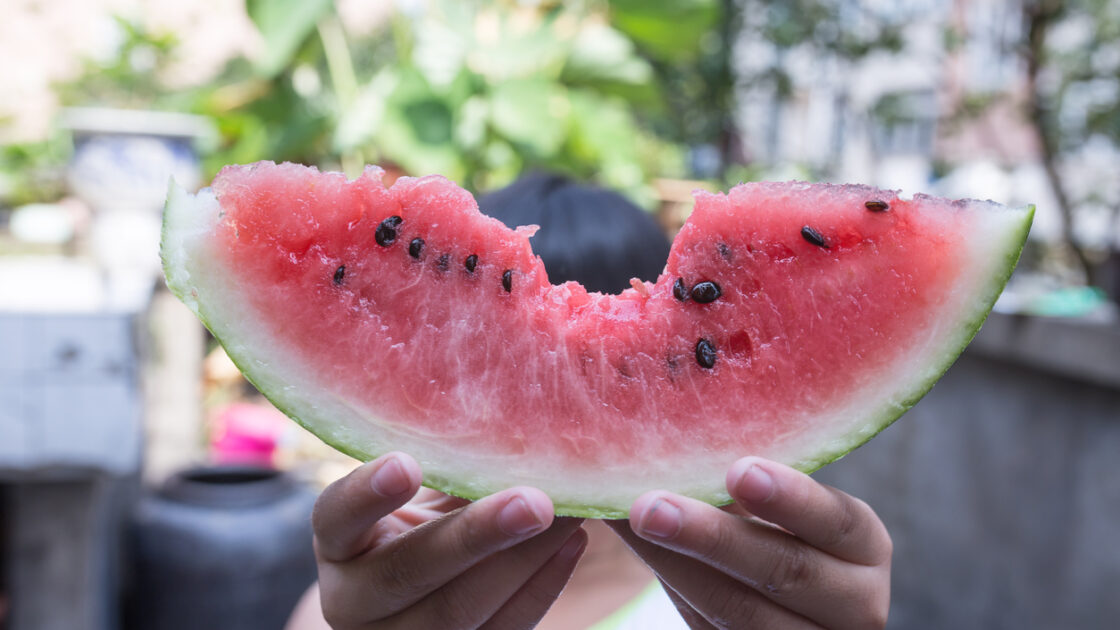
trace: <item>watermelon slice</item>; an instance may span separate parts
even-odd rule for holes
[[[616,295],[589,293],[576,283],[552,285],[528,242],[534,228],[511,229],[479,213],[473,196],[441,177],[405,178],[386,189],[375,166],[355,179],[289,163],[227,167],[197,196],[173,188],[165,212],[162,253],[168,285],[208,326],[243,372],[276,406],[335,448],[362,460],[399,448],[419,460],[429,487],[473,499],[515,484],[531,484],[550,494],[560,514],[620,518],[646,489],[663,488],[716,504],[727,503],[724,472],[737,457],[755,453],[810,472],[865,442],[911,407],[952,363],[977,331],[1016,264],[1034,209],[1011,209],[989,202],[900,197],[871,187],[796,183],[743,184],[724,194],[697,193],[695,211],[676,238],[662,276]]]

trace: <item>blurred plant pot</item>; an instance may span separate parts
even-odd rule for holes
[[[156,491],[147,493],[139,502],[130,533],[131,570],[126,616],[129,627],[147,630],[174,630],[190,628],[264,630],[282,628],[300,596],[317,578],[311,539],[310,516],[316,493],[279,470],[245,467],[202,467],[177,473]]]
[[[151,292],[161,266],[158,256],[162,209],[170,180],[190,191],[198,188],[201,176],[201,164],[196,146],[215,135],[209,119],[182,113],[102,108],[68,108],[61,113],[60,125],[72,133],[74,150],[65,175],[69,189],[92,210],[92,220],[84,240],[93,259],[103,271],[108,306],[143,302]]]

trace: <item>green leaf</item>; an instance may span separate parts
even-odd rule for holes
[[[521,13],[516,21],[514,15],[497,7],[479,12],[472,29],[472,41],[466,59],[466,67],[493,83],[516,78],[540,77],[557,78],[562,69],[568,46],[556,29],[554,19],[548,15],[529,15]]]
[[[630,37],[643,49],[653,56],[666,61],[679,61],[695,59],[701,53],[701,43],[704,35],[716,26],[721,14],[721,10],[717,0],[610,0],[611,20],[617,28]]]
[[[359,88],[357,94],[352,103],[341,112],[333,136],[332,145],[335,151],[342,153],[353,150],[371,142],[384,120],[387,100],[397,86],[398,76],[393,66],[386,66],[377,72],[369,82]]]
[[[247,12],[261,34],[264,41],[264,51],[254,64],[257,73],[266,77],[273,77],[287,67],[302,44],[315,28],[322,16],[333,7],[333,0],[245,0]]]
[[[545,79],[531,78],[506,81],[494,87],[490,94],[491,116],[491,125],[499,134],[514,144],[525,149],[535,157],[548,157],[557,153],[568,132],[568,122],[570,107],[565,89],[561,85]]]
[[[483,154],[483,161],[486,170],[483,177],[479,183],[482,190],[494,190],[505,186],[513,182],[523,169],[524,164],[521,158],[512,146],[499,139],[494,139],[487,145]]]
[[[609,161],[636,162],[635,137],[639,134],[634,120],[626,106],[615,99],[605,99],[590,90],[572,91],[570,100],[572,108],[572,150],[580,159],[594,163],[601,163]]]
[[[383,118],[375,138],[375,148],[410,174],[417,175],[439,173],[455,181],[461,181],[465,174],[465,167],[460,153],[454,143],[454,135],[456,120],[456,105],[434,90],[415,69],[403,69],[395,88],[386,103]]]
[[[454,133],[456,144],[466,151],[480,150],[486,138],[486,130],[489,114],[489,109],[486,99],[481,96],[474,96],[467,99],[459,109],[459,114]]]
[[[467,53],[471,46],[468,35],[464,34],[462,26],[449,24],[443,20],[429,15],[419,19],[414,23],[413,32],[416,44],[411,55],[412,64],[418,69],[433,86],[442,86],[451,83],[460,73],[464,65]]]
[[[644,84],[650,81],[653,75],[652,69],[648,62],[637,55],[633,42],[620,32],[604,24],[592,23],[581,29],[573,40],[563,73],[564,80],[576,82],[598,82],[603,81],[637,85]]]

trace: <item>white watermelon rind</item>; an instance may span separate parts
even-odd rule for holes
[[[387,440],[384,449],[367,449],[358,445],[371,443],[368,434],[351,439],[339,427],[338,415],[352,412],[344,401],[321,401],[317,404],[289,394],[287,384],[273,375],[268,366],[237,341],[240,335],[227,324],[237,317],[235,301],[210,300],[198,294],[188,263],[205,265],[206,257],[187,250],[193,236],[202,237],[210,231],[212,219],[197,211],[201,204],[216,204],[213,194],[205,190],[195,196],[173,186],[165,210],[161,247],[161,255],[169,289],[190,308],[223,346],[231,359],[249,381],[281,411],[336,450],[362,461],[371,460],[393,449]],[[940,354],[930,356],[922,377],[912,381],[909,388],[881,401],[878,407],[864,410],[861,430],[832,441],[820,450],[789,464],[807,474],[840,458],[865,443],[900,417],[926,394],[957,359],[981,327],[1016,266],[1033,219],[1034,206],[1021,209],[1000,209],[1022,215],[1017,229],[1006,229],[1000,242],[984,244],[988,251],[999,250],[985,269],[978,272],[987,281],[976,288],[969,312],[962,311],[961,322],[953,335],[940,340]],[[466,479],[441,473],[439,465],[426,465],[422,459],[425,486],[453,495],[473,500],[500,489],[493,486],[479,486]],[[556,514],[589,518],[626,518],[630,505],[593,505],[577,504],[554,499]],[[732,501],[719,477],[706,490],[689,492],[689,496],[715,505],[723,505]],[[335,413],[321,411],[325,407],[331,407]],[[300,410],[311,408],[312,414]]]

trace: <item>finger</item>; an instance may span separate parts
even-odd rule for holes
[[[346,589],[358,589],[352,593],[354,601],[363,601],[371,620],[395,614],[417,602],[494,553],[513,546],[547,529],[553,521],[553,506],[546,494],[534,488],[518,487],[497,493],[415,528],[366,554],[354,569],[360,573]]]
[[[420,488],[416,495],[404,506],[392,513],[398,527],[388,528],[378,537],[384,540],[388,540],[426,522],[437,519],[450,512],[468,505],[470,501],[462,498],[449,495],[427,488]]]
[[[414,505],[422,509],[445,513],[464,506],[470,503],[470,500],[450,495],[428,488],[421,488],[416,495],[410,502],[410,506]]]
[[[527,628],[534,628],[547,612],[565,587],[586,547],[588,538],[584,529],[576,529],[560,548],[492,617],[481,627],[485,630],[497,630]]]
[[[642,496],[634,503],[630,522],[634,532],[646,540],[697,561],[760,593],[762,597],[803,616],[830,627],[850,627],[852,620],[872,620],[885,615],[889,602],[882,596],[883,568],[846,562],[813,547],[791,534],[764,523],[743,519],[696,500],[655,490]]]
[[[316,549],[321,559],[328,562],[343,562],[359,555],[370,548],[374,536],[373,527],[378,521],[403,505],[417,492],[421,479],[420,466],[410,457],[402,453],[389,453],[356,469],[346,476],[334,482],[322,492],[316,502],[312,515]]]
[[[397,614],[379,621],[379,626],[387,630],[423,628],[477,628],[493,616],[564,546],[582,522],[576,518],[559,520],[543,533],[484,559],[413,605]]]
[[[694,609],[674,590],[662,579],[658,578],[662,588],[664,590],[678,612],[691,630],[715,630],[715,626],[710,623],[698,612]]]
[[[746,628],[805,629],[820,630],[821,626],[795,612],[765,597],[758,591],[705,563],[644,540],[634,533],[624,520],[613,526],[616,532],[650,567],[663,583],[671,585],[670,592],[675,594],[693,611],[711,625],[720,628]],[[705,627],[694,623],[682,613],[692,628]]]
[[[841,559],[867,565],[877,565],[890,561],[892,545],[887,530],[875,513],[866,503],[839,490],[819,483],[805,474],[775,462],[754,457],[746,457],[734,463],[728,471],[726,483],[730,495],[749,512],[789,531],[812,546]]]

